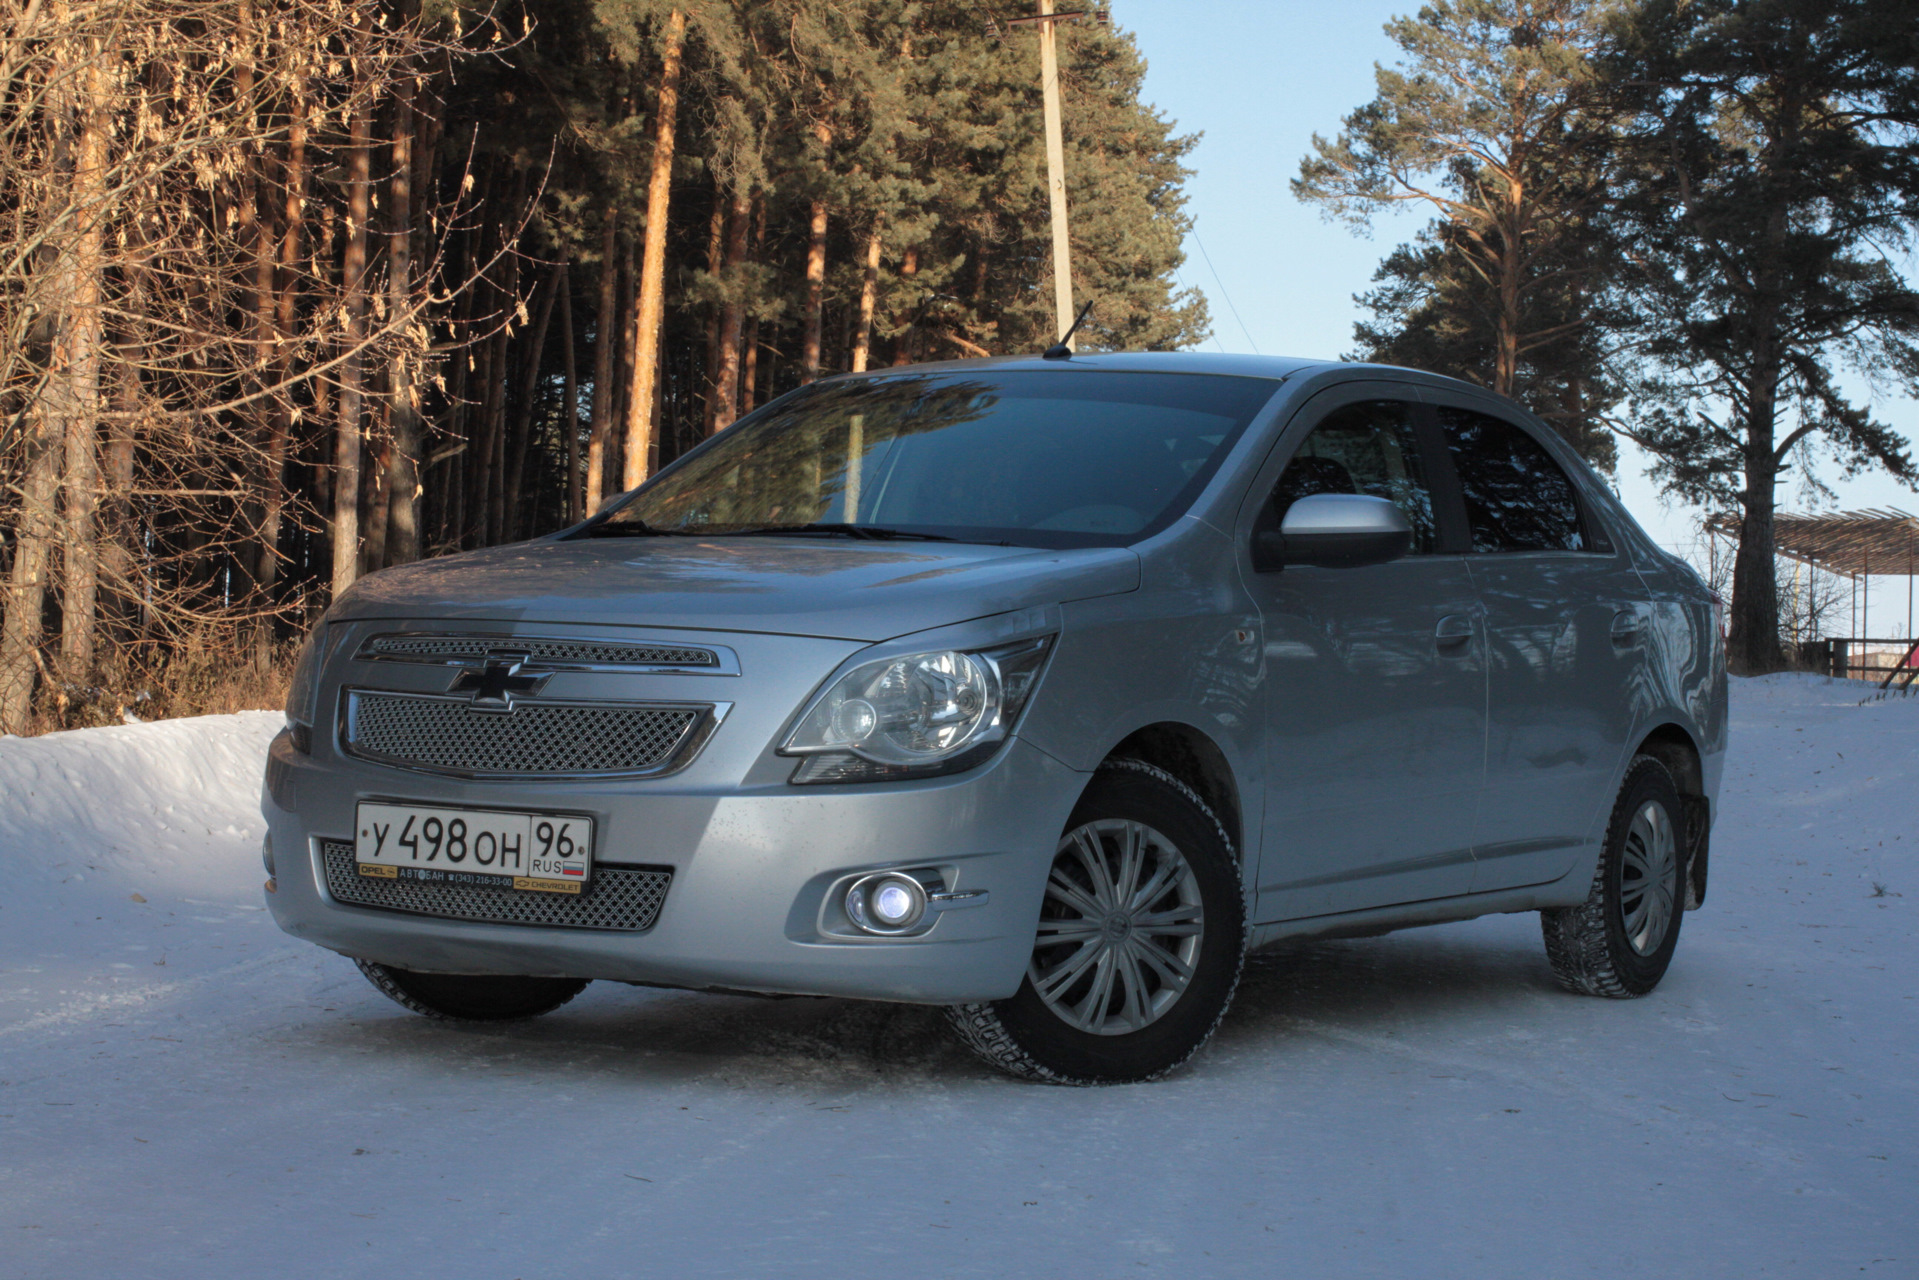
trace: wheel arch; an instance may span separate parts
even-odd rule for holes
[[[1238,783],[1226,754],[1206,732],[1190,724],[1177,721],[1162,721],[1135,729],[1109,751],[1104,759],[1135,758],[1166,771],[1192,789],[1215,814],[1231,842],[1235,858],[1244,866],[1246,844]]]

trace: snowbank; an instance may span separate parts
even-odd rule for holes
[[[262,823],[259,802],[266,746],[284,721],[276,712],[248,712],[52,734],[36,738],[0,737],[0,927],[11,940],[65,926],[77,911],[117,909],[137,893],[153,902],[191,897],[229,902],[256,901]]]

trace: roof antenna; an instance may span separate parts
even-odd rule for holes
[[[1056,344],[1042,352],[1042,359],[1069,359],[1073,353],[1072,348],[1068,345],[1074,334],[1093,308],[1093,301],[1089,300],[1081,310],[1078,316]]]

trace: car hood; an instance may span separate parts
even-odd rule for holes
[[[743,631],[874,641],[1016,609],[1131,591],[1139,585],[1139,558],[1127,548],[1043,549],[921,542],[873,543],[833,538],[627,538],[541,539],[392,568],[362,579],[329,612],[330,619],[447,619],[605,624]]]

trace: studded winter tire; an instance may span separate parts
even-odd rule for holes
[[[1018,1077],[1063,1084],[1119,1083],[1157,1078],[1184,1064],[1211,1038],[1229,1005],[1238,981],[1246,946],[1246,917],[1240,875],[1230,840],[1215,815],[1191,789],[1155,765],[1119,759],[1102,767],[1081,797],[1056,847],[1027,976],[1015,996],[997,1002],[954,1006],[948,1014],[963,1039],[987,1062]]]
[[[1629,766],[1611,817],[1605,843],[1587,899],[1578,906],[1543,910],[1541,916],[1547,957],[1559,982],[1571,992],[1616,998],[1632,998],[1652,992],[1669,967],[1678,939],[1685,900],[1684,806],[1670,773],[1660,761],[1640,755]]]
[[[586,980],[538,977],[440,974],[415,972],[362,959],[355,964],[375,987],[397,1003],[415,1013],[444,1020],[479,1022],[496,1022],[530,1018],[548,1013],[568,1003],[589,984]]]

